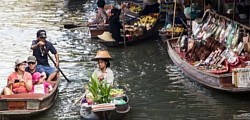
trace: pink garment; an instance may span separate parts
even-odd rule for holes
[[[51,84],[45,81],[42,83],[44,88],[44,93],[47,93],[45,94],[49,93],[49,87]],[[35,83],[32,87],[32,90],[30,91],[34,92],[34,88],[36,84]]]
[[[41,77],[41,73],[37,72],[35,72],[32,76],[32,81],[33,85],[34,83],[39,81],[42,76]]]
[[[98,11],[96,15],[96,23],[100,23],[99,24],[104,22],[105,20],[107,23],[108,17],[106,11],[102,8],[98,8],[98,10],[96,11]]]

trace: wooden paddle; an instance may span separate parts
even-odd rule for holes
[[[70,82],[68,79],[59,67],[58,68],[58,69],[67,81],[68,82]],[[56,65],[56,63],[50,55],[51,54],[47,53],[52,62]]]

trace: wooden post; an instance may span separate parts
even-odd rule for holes
[[[124,7],[122,11],[123,11],[123,27],[124,41],[124,48],[126,48],[126,39],[125,26],[125,12]],[[125,3],[120,3],[123,4]]]
[[[233,22],[235,19],[235,12],[236,0],[234,0],[233,7]]]
[[[173,29],[172,34],[172,39],[174,36],[175,23],[176,9],[176,0],[174,0],[174,7],[173,20],[173,26],[172,24]]]

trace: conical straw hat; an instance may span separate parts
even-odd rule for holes
[[[109,32],[105,32],[101,35],[98,35],[98,39],[99,38],[105,41],[116,41],[112,38],[112,34]]]
[[[112,60],[112,58],[107,50],[99,50],[98,52],[97,50],[96,56],[92,59],[90,60],[94,61],[97,61],[99,59],[105,59]]]

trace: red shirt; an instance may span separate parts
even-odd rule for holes
[[[17,72],[15,72],[11,73],[8,77],[8,83],[13,83],[12,87],[12,91],[15,93],[27,93],[28,91],[26,88],[25,84],[19,83],[15,83],[13,82],[17,79],[21,79],[17,77],[19,76],[18,75]],[[28,80],[32,80],[32,77],[30,73],[26,72],[24,72],[24,76],[23,74],[22,78],[25,83],[27,83]]]

